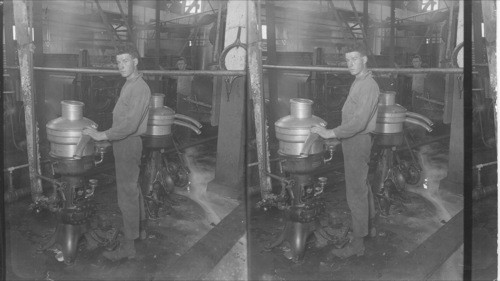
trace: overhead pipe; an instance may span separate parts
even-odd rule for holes
[[[215,76],[239,76],[246,75],[246,71],[242,70],[141,70],[140,72],[146,75],[178,76],[210,75]],[[120,74],[118,70],[110,69],[83,68],[63,68],[41,67],[33,67],[33,70],[41,71],[58,72],[74,73],[93,74],[114,74],[118,75]],[[13,66],[5,66],[4,69],[19,69],[19,67]]]
[[[464,70],[461,68],[370,68],[369,70],[376,73],[393,73],[410,74],[417,73],[424,74],[433,73],[456,74],[463,74]],[[309,72],[311,71],[326,72],[342,72],[347,73],[349,72],[348,68],[344,67],[338,67],[316,66],[295,66],[287,65],[289,66],[277,65],[263,65],[262,67],[265,69],[293,70]]]
[[[224,76],[239,76],[246,75],[246,70],[140,70],[145,75],[185,76],[201,75]],[[369,70],[376,73],[381,73],[424,74],[433,73],[452,74],[463,74],[463,68],[370,68]],[[262,68],[266,69],[289,70],[293,70],[309,72],[313,71],[322,72],[341,72],[348,73],[348,69],[344,67],[309,66],[262,65]],[[109,69],[77,68],[63,68],[41,67],[33,67],[34,70],[41,71],[63,72],[72,73],[95,74],[119,74],[119,70]],[[5,66],[4,69],[20,69],[16,66]]]

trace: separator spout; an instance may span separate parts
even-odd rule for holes
[[[175,119],[179,119],[193,123],[197,128],[201,128],[202,126],[202,124],[193,118],[190,117],[182,114],[176,113],[175,115]]]
[[[423,121],[429,125],[429,126],[433,126],[434,124],[430,119],[422,115],[417,113],[411,112],[407,111],[409,112],[406,112],[406,116],[411,118],[418,119],[422,120]]]
[[[426,123],[420,120],[414,119],[415,118],[406,117],[405,120],[405,122],[417,125],[422,127],[428,131],[428,132],[432,132],[433,129]]]
[[[174,120],[174,124],[177,125],[183,126],[188,128],[192,130],[197,134],[201,134],[201,130],[199,130],[199,127],[193,125],[185,122],[183,121],[178,120]]]

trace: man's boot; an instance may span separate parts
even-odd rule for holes
[[[108,252],[104,252],[103,255],[106,258],[112,261],[116,261],[121,260],[126,258],[128,259],[132,259],[134,258],[136,253],[135,249],[134,240],[131,240],[125,239],[116,250]]]
[[[332,255],[339,257],[343,259],[348,258],[355,255],[359,257],[364,255],[364,251],[365,249],[364,244],[363,237],[354,237],[344,248],[338,249],[333,249],[331,252]]]

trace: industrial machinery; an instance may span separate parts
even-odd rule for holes
[[[286,223],[280,237],[268,247],[273,248],[285,242],[289,244],[290,250],[284,253],[286,257],[296,262],[303,257],[305,249],[306,239],[317,229],[319,216],[325,211],[324,189],[328,179],[324,177],[313,179],[313,172],[332,159],[333,146],[329,147],[330,155],[329,159],[324,159],[325,153],[325,142],[317,134],[310,134],[310,128],[315,125],[326,127],[326,121],[312,114],[312,101],[307,99],[290,99],[291,114],[280,119],[275,124],[276,136],[279,141],[280,169],[284,177],[273,175],[269,176],[280,180],[282,186],[281,194],[272,200],[258,203],[260,207],[275,206],[285,211]]]
[[[88,172],[99,164],[103,162],[105,153],[111,146],[109,142],[95,142],[88,136],[82,134],[82,130],[86,127],[98,128],[95,122],[83,117],[83,111],[84,103],[70,100],[61,100],[62,110],[62,116],[46,123],[47,136],[50,146],[50,160],[52,168],[53,177],[51,181],[53,185],[53,193],[47,202],[38,202],[37,208],[44,207],[57,213],[58,223],[55,233],[52,238],[41,250],[45,250],[50,248],[60,254],[55,256],[67,264],[73,263],[77,253],[78,240],[89,230],[90,219],[94,212],[93,195],[98,182],[94,179],[87,179]]]
[[[165,94],[152,94],[150,102],[146,133],[143,136],[143,144],[144,148],[143,159],[143,165],[140,178],[142,193],[145,200],[146,213],[150,219],[155,219],[159,218],[159,210],[166,203],[175,203],[170,197],[175,187],[186,187],[189,183],[189,170],[183,163],[182,158],[176,148],[176,144],[172,135],[172,125],[180,125],[188,128],[199,134],[202,126],[199,122],[187,116],[180,114],[176,114],[174,110],[164,105]],[[174,161],[172,157],[168,157],[165,149],[173,147],[176,149],[178,161]]]
[[[379,151],[376,155],[377,168],[375,188],[374,192],[379,203],[380,209],[383,215],[388,215],[391,205],[405,201],[404,193],[406,184],[415,184],[419,182],[421,174],[421,168],[411,149],[409,149],[412,158],[412,162],[402,161],[395,152],[397,146],[403,145],[403,140],[408,145],[404,132],[404,122],[419,125],[431,133],[433,123],[430,119],[422,115],[408,111],[400,105],[395,103],[396,92],[390,91],[380,93],[379,99],[374,142],[375,150]]]

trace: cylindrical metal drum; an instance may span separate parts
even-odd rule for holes
[[[68,158],[74,158],[76,148],[82,136],[82,128],[89,127],[97,128],[97,124],[89,119],[83,117],[83,111],[84,103],[82,102],[70,100],[61,100],[62,112],[62,116],[50,121],[46,125],[47,137],[50,143],[50,150],[49,154],[53,157]],[[94,141],[91,140],[86,143],[81,157],[94,155]]]
[[[174,124],[175,115],[175,111],[168,107],[164,106],[164,102],[165,94],[152,94],[150,102],[149,111],[149,115],[147,125],[147,129],[145,135],[150,136],[163,136],[171,134],[172,125]]]
[[[395,103],[395,97],[396,93],[391,91],[380,93],[378,107],[378,113],[376,123],[376,127],[374,133],[379,134],[392,134],[399,133],[403,132],[403,124],[405,121],[407,112],[406,108],[403,107]]]
[[[325,127],[327,125],[326,121],[316,116],[312,115],[312,107],[313,101],[306,99],[296,98],[290,100],[290,110],[291,114],[282,118],[275,122],[275,126],[276,136],[279,141],[279,148],[278,153],[282,155],[289,155],[300,156],[306,140],[310,133],[310,128],[313,126],[321,126]],[[324,151],[324,143],[323,139],[319,138],[314,142],[309,152],[311,154],[317,154]]]

